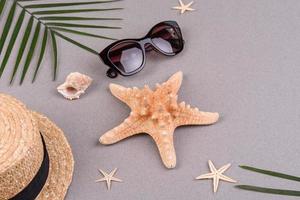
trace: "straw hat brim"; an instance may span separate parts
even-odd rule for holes
[[[39,200],[63,200],[71,183],[74,167],[74,161],[72,152],[69,144],[62,130],[46,117],[36,112],[32,112],[38,124],[39,129],[44,139],[47,150],[49,157],[49,172],[47,180],[43,188],[40,193],[36,199]]]

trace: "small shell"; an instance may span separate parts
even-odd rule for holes
[[[79,99],[81,95],[85,93],[85,91],[90,85],[92,81],[92,80],[89,76],[82,74],[78,72],[73,72],[68,75],[65,82],[57,88],[57,91],[61,94],[67,99],[71,100],[75,99]]]

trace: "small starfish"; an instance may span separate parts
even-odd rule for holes
[[[190,7],[194,2],[193,1],[185,5],[182,1],[183,0],[179,0],[180,6],[171,7],[174,9],[179,10],[180,10],[181,15],[182,14],[186,12],[187,11],[192,11],[196,10]]]
[[[114,181],[118,182],[122,182],[122,180],[115,177],[114,176],[115,172],[116,174],[117,168],[116,168],[110,173],[109,174],[100,169],[99,170],[104,177],[95,181],[96,182],[101,182],[106,181],[108,190],[110,190],[111,186],[111,182]]]
[[[211,173],[209,173],[196,177],[197,180],[206,179],[213,179],[213,184],[214,188],[213,189],[214,193],[216,193],[218,189],[219,181],[221,180],[233,183],[234,183],[238,182],[222,174],[232,165],[230,164],[228,164],[223,166],[219,169],[217,170],[211,160],[208,161],[208,162]]]
[[[159,150],[163,162],[167,168],[174,168],[176,164],[176,158],[173,140],[173,135],[174,131],[178,126],[189,125],[208,125],[217,122],[220,114],[200,111],[198,108],[192,108],[184,102],[178,103],[177,100],[177,94],[182,82],[182,72],[177,72],[166,82],[161,85],[157,83],[156,90],[152,90],[146,85],[142,90],[135,87],[133,89],[114,84],[110,84],[110,89],[113,95],[128,105],[132,111],[127,119],[120,125],[102,135],[99,141],[103,144],[112,144],[134,135],[142,133],[148,133],[154,140]]]

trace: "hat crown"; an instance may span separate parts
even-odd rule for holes
[[[31,112],[26,108],[24,104],[13,98],[4,94],[0,94],[0,190],[1,198],[8,199],[13,197],[29,184],[36,174],[40,167],[43,159],[43,146],[40,134],[34,118]]]

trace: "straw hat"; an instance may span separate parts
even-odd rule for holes
[[[65,196],[72,179],[74,163],[73,156],[69,145],[62,131],[55,124],[45,117],[29,110],[22,103],[8,95],[0,94],[0,199],[26,200],[30,200],[34,199],[43,200],[47,199],[52,200],[62,200]]]

